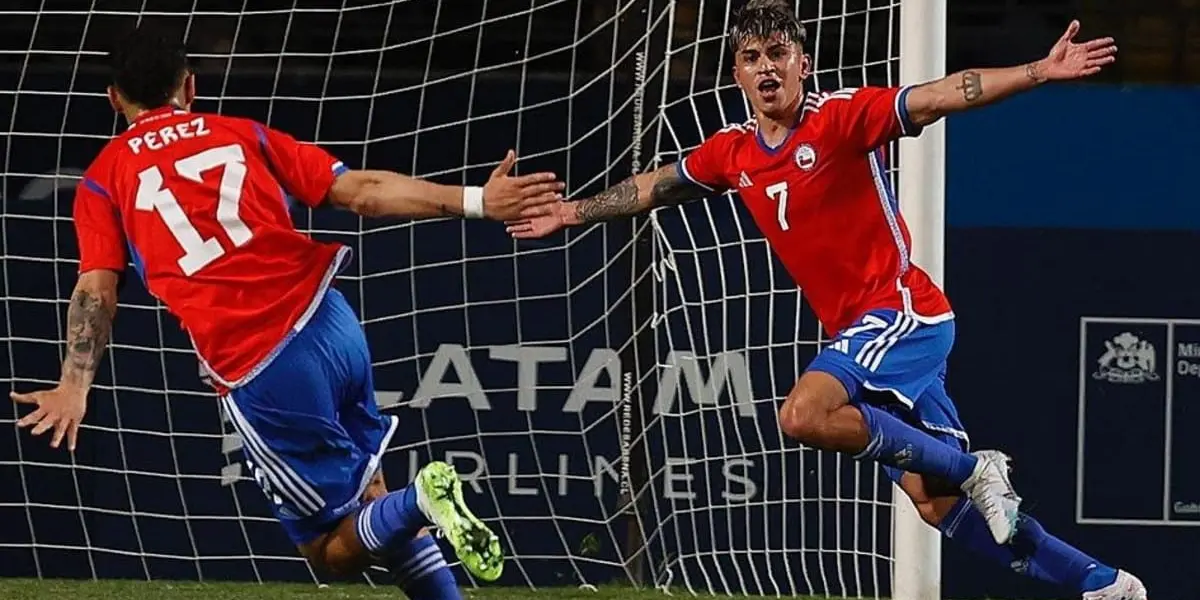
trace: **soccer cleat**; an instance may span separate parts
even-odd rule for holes
[[[455,469],[445,462],[435,461],[428,464],[419,471],[415,480],[418,507],[431,523],[439,529],[439,536],[447,539],[464,566],[472,575],[486,581],[493,581],[499,578],[503,569],[503,555],[498,537],[468,509],[463,498],[461,482]]]
[[[1121,569],[1117,574],[1116,580],[1111,584],[1097,590],[1084,592],[1082,596],[1083,600],[1147,600],[1147,591],[1143,583],[1135,576]]]
[[[995,541],[999,544],[1008,544],[1016,534],[1021,499],[1015,492],[1008,476],[1010,458],[1001,452],[992,450],[982,450],[973,453],[977,458],[977,464],[972,474],[962,485],[962,489],[985,519]]]

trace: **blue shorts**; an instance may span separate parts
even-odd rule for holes
[[[924,430],[943,442],[967,450],[969,438],[945,387],[946,361],[955,338],[955,325],[953,319],[924,324],[912,315],[893,310],[871,311],[838,334],[808,365],[807,370],[826,372],[844,384],[852,403],[866,402],[890,412],[913,426]],[[892,478],[897,479],[902,472],[885,467]]]
[[[222,398],[222,404],[242,440],[247,469],[263,490],[272,509],[293,542],[300,546],[332,530],[342,518],[358,508],[364,489],[378,468],[381,458],[396,427],[397,418],[380,415],[376,405],[367,340],[353,310],[340,292],[330,288],[307,324],[291,338],[262,372]]]

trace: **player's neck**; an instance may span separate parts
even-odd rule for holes
[[[762,112],[756,110],[755,119],[758,131],[763,142],[772,147],[780,145],[787,138],[791,130],[798,124],[798,120],[803,104],[804,93],[802,93],[792,107],[775,117],[769,116]]]
[[[124,115],[131,126],[147,115],[167,110],[188,110],[174,99],[164,105],[154,108],[145,108],[135,105],[127,105],[123,111]]]
[[[795,114],[790,114],[783,118],[773,118],[759,113],[756,117],[756,124],[761,138],[763,142],[772,147],[778,146],[787,138],[790,132],[796,124],[797,118]]]

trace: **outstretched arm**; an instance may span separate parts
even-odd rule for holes
[[[508,232],[517,238],[533,238],[542,237],[563,227],[579,225],[638,214],[654,207],[679,203],[704,197],[712,192],[680,176],[678,164],[672,163],[654,171],[633,176],[589,198],[552,205],[551,214],[539,215],[527,214],[521,219],[509,222]]]
[[[58,386],[52,389],[22,394],[14,392],[9,394],[15,402],[33,405],[38,407],[17,422],[18,427],[32,427],[31,435],[39,435],[53,428],[54,432],[51,446],[57,448],[65,437],[71,450],[75,449],[79,426],[86,410],[86,398],[98,366],[109,341],[117,304],[118,273],[104,268],[81,273],[68,307],[66,355],[62,368]]]
[[[564,189],[564,183],[556,181],[554,173],[538,173],[522,176],[508,176],[517,159],[511,150],[482,188],[438,184],[389,171],[373,170],[350,171],[338,177],[329,190],[328,197],[332,204],[369,217],[427,218],[452,216],[485,217],[501,220],[515,218],[524,211],[546,211],[545,205],[560,199],[558,192]]]
[[[918,126],[928,125],[949,114],[990,104],[1035,87],[1047,81],[1076,79],[1096,74],[1105,66],[1115,61],[1116,47],[1113,38],[1108,37],[1080,43],[1073,42],[1081,26],[1078,21],[1073,21],[1064,34],[1053,47],[1046,58],[1020,66],[992,69],[972,69],[953,74],[943,79],[913,87],[906,97],[906,108],[911,121]]]
[[[677,165],[673,163],[648,173],[642,173],[626,179],[590,198],[565,203],[564,209],[567,219],[566,225],[577,225],[637,214],[661,205],[675,204],[704,197],[707,190],[680,177]]]

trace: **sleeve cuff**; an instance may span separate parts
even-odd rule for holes
[[[334,176],[337,177],[342,175],[349,171],[349,168],[341,161],[337,161],[331,166],[331,170]]]
[[[126,266],[126,261],[113,259],[111,260],[92,260],[80,263],[77,271],[78,275],[92,271],[105,270],[120,273],[124,273]]]
[[[912,89],[912,86],[905,86],[896,94],[895,105],[895,111],[901,130],[902,136],[916,136],[921,133],[922,128],[915,124],[912,120],[908,110],[906,102],[907,96]]]
[[[681,179],[691,183],[708,191],[714,191],[713,187],[699,181],[690,174],[686,166],[686,157],[676,163],[676,170]]]

